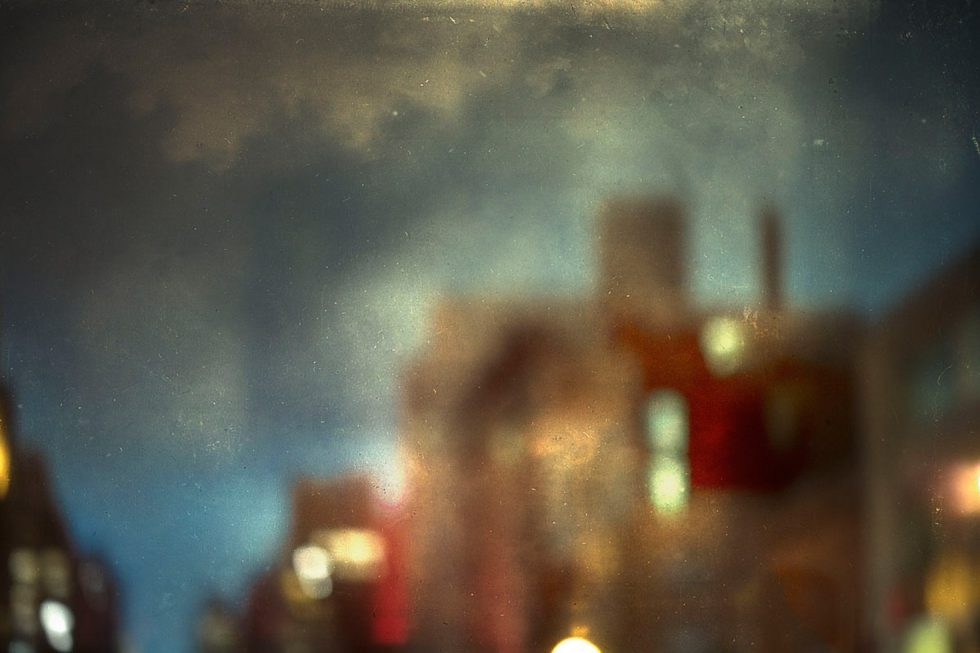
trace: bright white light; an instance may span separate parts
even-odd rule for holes
[[[55,601],[43,601],[40,607],[39,614],[41,623],[48,641],[57,651],[66,652],[71,650],[73,645],[72,630],[74,626],[74,618],[70,609],[62,603]]]
[[[719,376],[725,376],[735,372],[741,366],[745,354],[746,342],[746,336],[743,325],[735,319],[727,317],[717,317],[708,321],[704,326],[700,338],[703,355],[711,372]]]
[[[669,514],[677,512],[684,508],[687,502],[689,480],[687,466],[682,462],[670,457],[661,457],[653,462],[650,469],[649,484],[650,498],[656,509],[660,512]]]
[[[580,637],[571,637],[561,641],[552,649],[552,653],[601,653],[600,649],[588,640]]]
[[[333,571],[333,559],[329,552],[321,546],[315,545],[305,545],[293,550],[293,567],[303,592],[310,598],[317,599],[325,598],[331,594],[333,588],[331,575]]]

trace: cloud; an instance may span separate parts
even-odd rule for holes
[[[324,134],[366,157],[386,155],[385,133],[406,111],[422,110],[447,126],[458,123],[467,104],[519,80],[530,98],[540,100],[566,84],[589,91],[590,101],[608,104],[625,95],[643,96],[653,91],[682,102],[704,80],[718,99],[742,97],[744,90],[796,69],[803,57],[801,25],[821,33],[862,23],[873,14],[869,3],[797,2],[742,0],[737,2],[620,0],[582,1],[568,5],[549,2],[412,3],[395,9],[367,8],[346,3],[305,7],[296,4],[217,8],[187,3],[182,10],[135,9],[133,15],[108,18],[85,13],[35,28],[13,47],[20,61],[9,68],[4,86],[8,98],[2,124],[8,136],[35,129],[95,64],[125,75],[133,86],[127,102],[137,116],[165,105],[176,112],[176,120],[160,145],[173,162],[205,160],[217,169],[227,168],[241,155],[242,149],[273,118],[311,113]],[[567,117],[575,110],[574,104],[556,109]]]

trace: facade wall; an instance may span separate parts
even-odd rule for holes
[[[563,301],[476,298],[448,300],[437,310],[428,346],[404,375],[402,441],[410,463],[409,584],[418,651],[546,651],[564,636],[584,632],[605,651],[747,651],[856,650],[860,639],[860,536],[851,397],[853,323],[836,315],[808,315],[785,309],[775,297],[764,306],[736,312],[696,310],[687,303],[683,214],[676,202],[610,202],[599,226],[602,279],[597,297]]]
[[[974,429],[980,418],[980,255],[976,250],[908,296],[873,330],[863,353],[863,414],[867,468],[869,591],[868,626],[883,651],[903,651],[917,629],[938,625],[949,639],[950,651],[976,651],[980,643],[976,634],[980,615],[980,596],[962,586],[974,586],[980,572],[980,444]]]

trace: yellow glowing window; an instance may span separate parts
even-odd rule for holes
[[[367,529],[345,528],[343,529],[323,530],[315,532],[312,539],[329,553],[334,565],[334,572],[338,579],[359,582],[375,580],[383,574],[385,562],[385,544],[379,533]]]
[[[700,340],[703,355],[710,371],[717,376],[725,376],[736,372],[743,364],[746,352],[746,333],[742,323],[730,317],[717,317],[707,321],[702,330]]]
[[[651,502],[658,512],[668,514],[678,512],[686,506],[689,492],[689,470],[686,463],[671,456],[662,456],[655,459],[650,465],[648,484]]]

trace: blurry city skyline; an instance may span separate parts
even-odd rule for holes
[[[281,542],[290,480],[362,467],[396,475],[397,372],[425,340],[432,308],[443,295],[588,297],[596,285],[595,216],[610,197],[671,194],[688,210],[690,291],[695,306],[741,309],[760,302],[758,214],[769,203],[782,215],[785,302],[794,308],[854,310],[870,322],[978,240],[977,19],[967,3],[925,8],[911,2],[700,1],[581,3],[568,10],[549,4],[370,5],[288,3],[85,5],[6,3],[0,10],[0,369],[17,402],[19,440],[44,452],[72,530],[84,548],[102,552],[121,578],[126,630],[143,653],[189,652],[194,616],[212,590],[236,598]]]

